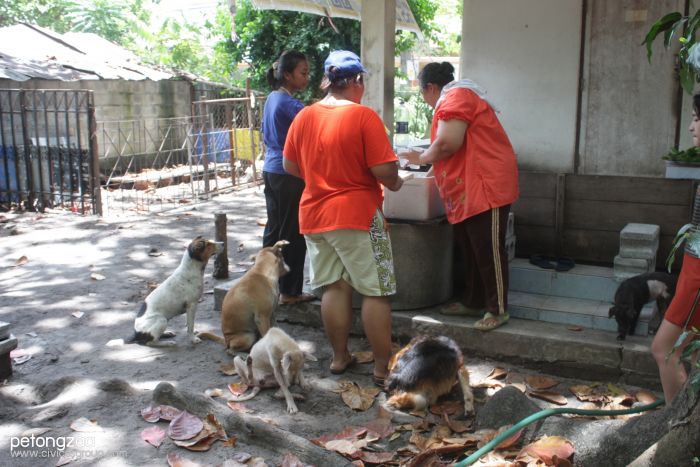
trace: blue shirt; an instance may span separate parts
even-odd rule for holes
[[[300,101],[289,95],[285,91],[281,90],[270,93],[266,100],[263,113],[262,126],[263,139],[266,147],[265,159],[263,169],[263,171],[279,174],[286,174],[283,167],[283,156],[282,154],[288,131],[293,119],[304,106]]]

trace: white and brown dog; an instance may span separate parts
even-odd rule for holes
[[[249,394],[230,399],[236,402],[249,400],[256,396],[263,388],[279,387],[287,403],[287,411],[291,414],[297,413],[298,409],[294,401],[295,397],[303,398],[303,396],[291,393],[289,388],[296,383],[305,391],[310,391],[310,386],[303,374],[304,360],[317,361],[314,356],[301,350],[298,344],[281,328],[271,327],[261,339],[254,344],[249,355],[245,361],[239,356],[234,357],[234,365],[243,383],[254,388]]]
[[[138,313],[134,323],[134,335],[126,341],[155,346],[172,346],[175,342],[164,342],[159,340],[164,334],[168,321],[174,317],[186,313],[187,317],[187,329],[190,340],[194,345],[200,341],[194,334],[194,322],[196,307],[203,290],[203,276],[206,265],[210,257],[220,252],[223,247],[223,243],[210,241],[198,236],[192,240],[184,254],[179,266],[169,277],[147,296]]]
[[[420,336],[415,338],[392,357],[389,363],[389,374],[384,385],[391,395],[387,402],[387,406],[403,410],[409,409],[422,410],[435,403],[440,396],[450,393],[455,383],[459,380],[463,395],[465,415],[470,415],[474,413],[473,396],[469,381],[469,373],[463,362],[463,355],[459,347],[454,340],[444,336]]]

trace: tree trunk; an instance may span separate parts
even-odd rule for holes
[[[253,416],[232,411],[206,397],[187,391],[175,389],[171,384],[161,382],[154,390],[153,399],[155,403],[169,405],[189,412],[201,418],[206,417],[209,413],[214,414],[221,423],[229,436],[235,436],[241,443],[252,445],[278,453],[281,459],[285,454],[291,452],[298,456],[304,463],[319,466],[334,466],[349,467],[353,465],[338,454],[324,449],[299,436],[271,425]]]

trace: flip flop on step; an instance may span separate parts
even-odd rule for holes
[[[317,298],[313,294],[305,293],[300,294],[302,295],[292,296],[287,297],[289,298],[284,298],[280,297],[279,302],[280,305],[288,305],[315,300]]]
[[[499,327],[506,323],[509,319],[508,313],[501,314],[497,315],[487,312],[482,319],[478,320],[474,325],[474,328],[481,331],[490,331]]]
[[[553,269],[557,266],[547,257],[539,254],[535,254],[530,257],[529,262],[532,264],[545,269]]]
[[[357,358],[353,355],[351,355],[350,359],[346,362],[345,366],[341,368],[336,368],[330,367],[329,370],[331,374],[337,375],[345,373],[347,370],[349,368],[357,363]]]

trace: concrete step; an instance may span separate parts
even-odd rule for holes
[[[617,332],[617,324],[614,318],[609,318],[609,310],[611,303],[606,301],[556,296],[522,292],[511,290],[508,295],[508,309],[511,316],[516,318],[562,324],[569,326],[581,326],[587,328],[613,332]],[[649,303],[643,308],[635,331],[637,335],[644,336],[648,334],[648,324],[654,310],[655,303]]]
[[[614,277],[612,268],[578,264],[570,270],[565,272],[558,272],[551,269],[544,269],[529,263],[528,259],[516,258],[510,263],[509,290],[537,294],[602,301],[612,303],[613,298],[619,284]]]
[[[588,379],[631,384],[655,388],[659,387],[657,368],[650,351],[651,336],[630,336],[624,341],[617,341],[615,332],[584,328],[578,331],[571,330],[568,325],[529,320],[512,317],[506,325],[489,332],[478,331],[474,328],[475,318],[444,316],[437,313],[437,307],[422,310],[394,312],[392,325],[394,337],[403,340],[422,334],[445,335],[455,339],[468,357],[483,357],[512,362],[566,377],[584,377]],[[281,306],[277,314],[277,320],[321,328],[320,301],[315,301],[288,306]],[[355,310],[352,329],[353,334],[363,334],[359,313]]]

